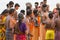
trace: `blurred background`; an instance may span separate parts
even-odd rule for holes
[[[6,4],[10,2],[8,1],[13,1],[15,5],[17,2],[20,6],[19,10],[18,11],[19,13],[21,9],[24,9],[25,11],[26,7],[26,3],[29,2],[31,3],[33,8],[34,8],[34,4],[35,2],[39,2],[39,5],[41,1],[44,1],[42,0],[0,0],[0,15],[1,13],[5,8],[6,10]],[[51,12],[56,6],[57,5],[55,4],[60,2],[60,0],[47,0],[47,3],[50,7]]]

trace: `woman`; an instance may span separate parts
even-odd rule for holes
[[[2,12],[1,16],[2,14],[2,21],[5,25],[6,18],[8,14],[9,13],[7,9],[6,9]],[[2,27],[4,34],[3,32],[4,35],[3,40],[7,39],[6,38],[6,34],[5,36],[6,28],[4,24]]]
[[[23,23],[23,20],[24,18],[22,14],[19,14],[18,17],[18,21],[17,25],[15,29],[16,35],[16,40],[26,40],[26,25],[27,24]]]
[[[41,19],[39,15],[38,14],[38,10],[35,10],[33,11],[34,15],[34,35],[35,33],[34,37],[35,35],[35,40],[39,40],[39,38],[40,34],[39,36],[40,30],[40,25]]]
[[[0,40],[3,40],[3,32],[2,27],[4,24],[2,22],[2,18],[0,14]]]

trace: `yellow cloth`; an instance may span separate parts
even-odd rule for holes
[[[47,30],[46,34],[46,38],[44,39],[54,39],[55,37],[54,30]]]
[[[5,16],[2,20],[3,24],[4,22],[5,24],[6,18]],[[3,25],[2,29],[5,31],[5,25]]]

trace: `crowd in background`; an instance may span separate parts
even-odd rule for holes
[[[40,2],[40,6],[38,2],[35,2],[35,8],[32,8],[32,4],[28,2],[27,4],[26,2],[26,10],[22,9],[24,10],[21,10],[19,14],[18,13],[17,11],[21,5],[20,6],[17,2],[14,6],[14,2],[12,1],[11,1],[7,4],[6,5],[7,9],[4,9],[2,13],[0,15],[0,40],[60,40],[60,4],[58,3],[56,4],[56,8],[52,9],[54,10],[52,11],[49,10],[50,6],[48,5],[47,4],[47,0],[42,0],[44,1]],[[12,8],[13,7],[15,8]]]

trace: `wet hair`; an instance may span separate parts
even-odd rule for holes
[[[53,17],[53,12],[50,12],[48,16],[51,20]]]
[[[48,6],[45,4],[42,5],[43,9],[44,8]]]
[[[39,5],[38,1],[37,3],[36,1],[35,4]]]
[[[32,14],[32,10],[30,9],[29,8],[26,12],[27,14],[25,15],[29,15],[28,16]]]
[[[16,8],[16,6],[20,7],[20,6],[17,2],[15,5]]]
[[[24,14],[25,12],[25,10],[21,10],[20,12]]]
[[[5,15],[6,13],[10,13],[9,12],[6,8],[1,14],[1,15]]]
[[[10,9],[9,12],[9,14],[11,14],[16,10],[14,9]]]
[[[10,5],[14,4],[14,2],[12,1],[10,1],[9,4]]]
[[[38,10],[34,10],[33,12],[36,17],[38,14]]]
[[[7,4],[6,6],[8,9],[9,5],[9,4]]]

